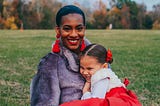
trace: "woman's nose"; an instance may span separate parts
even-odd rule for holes
[[[71,34],[70,35],[70,36],[75,37],[79,36],[78,35],[76,31],[77,30],[72,30]]]

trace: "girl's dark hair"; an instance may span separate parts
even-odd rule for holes
[[[68,5],[63,7],[57,12],[56,17],[56,23],[58,27],[60,26],[62,17],[66,15],[75,13],[80,14],[83,18],[83,22],[85,26],[85,17],[84,13],[79,7],[72,5]]]
[[[89,45],[82,51],[80,56],[85,56],[86,55],[95,57],[98,61],[98,62],[103,64],[104,62],[105,64],[106,60],[107,56],[106,58],[107,54],[106,56],[107,52],[106,48],[101,45],[97,44],[91,44]],[[113,59],[112,59],[107,63],[110,63],[110,65],[113,61]]]

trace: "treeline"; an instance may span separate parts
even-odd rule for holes
[[[84,5],[82,5],[77,2],[73,3],[78,6],[85,12],[87,20],[87,28],[90,29],[105,29],[109,28],[118,29],[160,29],[160,4],[154,5],[152,11],[148,12],[146,7],[145,4],[136,4],[136,2],[129,0],[109,0],[109,4],[111,8],[109,8],[100,0],[94,3],[94,9],[92,9]],[[57,12],[62,6],[67,4],[61,2],[57,0],[33,0],[27,3],[21,0],[12,0],[12,2],[7,0],[0,0],[0,29],[53,29],[55,25],[55,16]]]

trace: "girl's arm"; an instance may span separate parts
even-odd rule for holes
[[[83,94],[87,92],[88,92],[92,91],[90,90],[91,84],[90,82],[86,82],[83,88]]]
[[[91,83],[90,82],[86,82],[83,88],[83,96],[82,94],[81,100],[83,100],[91,97]]]
[[[109,82],[108,78],[104,78],[106,79],[103,79],[95,83],[92,87],[92,88],[89,88],[89,83],[86,82],[84,87],[83,90],[83,96],[81,97],[82,101],[83,99],[94,98],[98,97],[99,98],[105,98],[105,95],[109,87]],[[89,90],[91,89],[91,91]]]

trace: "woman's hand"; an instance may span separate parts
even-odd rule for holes
[[[84,86],[83,89],[83,94],[86,92],[90,92],[91,90],[90,91],[91,85],[91,83],[87,81]]]

